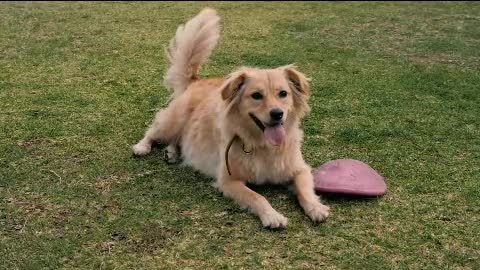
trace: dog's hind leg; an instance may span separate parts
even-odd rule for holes
[[[175,144],[180,136],[183,128],[188,117],[188,113],[185,105],[186,99],[179,98],[172,101],[170,105],[166,108],[161,110],[157,113],[153,122],[146,132],[144,138],[132,147],[134,154],[139,155],[145,155],[150,153],[152,144],[157,141],[169,144],[173,144],[169,149],[173,149]]]
[[[172,164],[180,162],[181,159],[180,158],[181,153],[180,152],[180,146],[176,143],[170,143],[165,149],[165,161],[170,164]]]

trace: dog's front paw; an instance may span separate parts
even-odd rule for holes
[[[138,143],[132,147],[132,149],[135,155],[145,155],[151,152],[151,146],[148,144],[141,142],[140,142]]]
[[[276,211],[272,209],[272,211],[270,211],[265,214],[263,214],[260,218],[264,227],[273,228],[285,228],[288,222],[288,219],[281,214]]]
[[[306,214],[315,222],[320,222],[325,220],[329,215],[330,208],[327,206],[319,202],[315,202],[317,203],[313,203],[307,207],[305,209]]]

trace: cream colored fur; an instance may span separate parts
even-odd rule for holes
[[[167,51],[167,55],[170,62],[170,67],[167,72],[165,78],[166,85],[172,89],[175,97],[184,92],[190,83],[198,78],[198,72],[201,65],[205,63],[218,42],[219,36],[219,28],[218,24],[219,18],[214,10],[210,9],[205,9],[194,18],[185,24],[178,27],[175,37],[170,41],[170,45]]]
[[[159,111],[143,139],[133,146],[134,154],[141,155],[149,153],[153,142],[160,141],[169,144],[170,156],[176,155],[174,146],[179,144],[181,148],[181,156],[184,163],[216,179],[216,185],[223,194],[237,202],[240,206],[248,208],[261,219],[263,226],[272,228],[285,227],[289,220],[274,209],[265,198],[247,187],[247,183],[265,184],[263,183],[293,184],[300,204],[308,216],[314,221],[321,221],[329,216],[329,208],[321,203],[314,191],[311,169],[304,160],[301,153],[303,133],[299,127],[301,118],[310,110],[307,104],[310,94],[310,88],[307,78],[293,66],[286,66],[273,69],[242,68],[223,78],[199,79],[197,74],[201,65],[205,62],[218,41],[219,33],[219,19],[214,10],[206,9],[201,12],[184,26],[180,26],[170,44],[168,52],[171,65],[165,77],[166,82],[173,90],[174,98],[168,107]],[[273,145],[267,141],[265,133],[252,119],[252,114],[265,125],[269,124],[272,109],[281,109],[283,113],[282,124],[286,134],[280,145]],[[228,159],[231,175],[227,170],[225,155],[227,144],[237,135],[228,154]],[[262,95],[262,100],[254,99],[252,95],[257,92]],[[285,96],[280,96],[280,91],[286,92]],[[245,149],[252,152],[247,154]]]

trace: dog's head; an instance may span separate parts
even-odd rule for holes
[[[221,88],[222,99],[228,104],[227,108],[230,120],[241,126],[240,128],[249,132],[248,137],[252,137],[258,140],[260,136],[267,142],[272,145],[281,145],[288,134],[290,129],[296,127],[300,119],[308,112],[309,108],[307,102],[310,95],[310,87],[306,77],[293,66],[291,65],[272,69],[265,69],[243,68],[231,74]]]

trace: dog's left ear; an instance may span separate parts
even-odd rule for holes
[[[306,115],[310,110],[308,103],[307,103],[311,94],[310,85],[308,80],[305,75],[297,70],[294,65],[290,65],[281,67],[283,70],[288,81],[288,83],[293,93],[292,97],[293,97],[294,106],[297,108],[296,112],[300,118]]]
[[[284,67],[283,68],[290,85],[293,91],[297,91],[302,94],[308,97],[311,95],[310,85],[307,78],[306,78],[304,74],[298,71],[293,65],[289,65]]]

